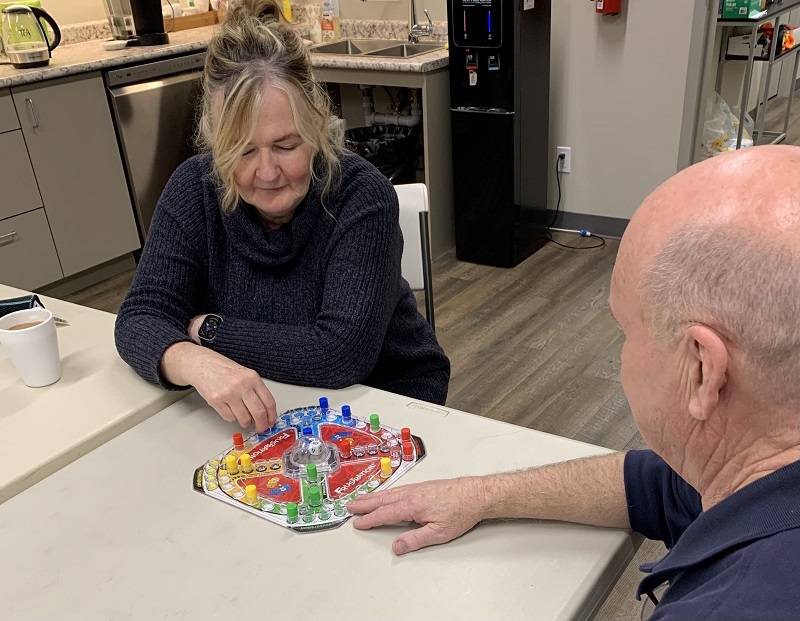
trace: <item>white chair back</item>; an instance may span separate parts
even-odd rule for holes
[[[404,241],[404,247],[401,262],[401,269],[402,275],[409,283],[412,290],[421,290],[425,292],[426,313],[428,322],[434,327],[433,294],[431,267],[430,246],[428,228],[428,196],[425,184],[416,183],[395,186],[399,201],[399,219]]]

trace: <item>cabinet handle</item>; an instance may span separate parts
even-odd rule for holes
[[[2,235],[0,235],[0,243],[10,242],[13,240],[16,235],[16,231],[11,231],[10,233]]]
[[[38,128],[39,124],[35,109],[34,103],[29,97],[25,99],[29,112],[29,114],[32,120],[32,128]]]

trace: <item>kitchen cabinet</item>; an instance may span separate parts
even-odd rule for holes
[[[10,92],[4,89],[0,95],[0,282],[14,286],[32,288],[41,286],[63,278],[62,272],[35,178]]]
[[[35,210],[5,219],[0,220],[0,283],[20,288],[34,289],[58,280],[63,276],[44,209],[40,208]]]
[[[18,118],[64,277],[68,277],[136,250],[140,247],[139,238],[102,79],[98,71],[11,88],[11,93]]]
[[[20,128],[19,125],[14,106],[9,90],[0,90],[0,132],[5,132]]]
[[[42,207],[42,202],[21,131],[17,129],[0,134],[0,190],[2,198],[0,202],[0,220]]]

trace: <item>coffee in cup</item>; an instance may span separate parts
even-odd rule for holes
[[[13,326],[7,329],[14,331],[15,330],[21,330],[33,327],[42,323],[42,321],[34,321],[30,322],[26,322]]]

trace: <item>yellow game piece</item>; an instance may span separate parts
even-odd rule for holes
[[[246,496],[248,504],[255,504],[258,502],[258,498],[256,486],[251,484],[246,486],[245,491]]]
[[[237,474],[238,470],[237,460],[235,456],[229,454],[225,459],[227,470],[230,475]]]
[[[239,458],[241,466],[242,471],[245,473],[249,473],[253,471],[253,469],[250,455],[247,453],[243,453]]]
[[[389,457],[384,457],[380,459],[381,471],[381,477],[385,479],[391,476],[392,472],[391,461]]]

